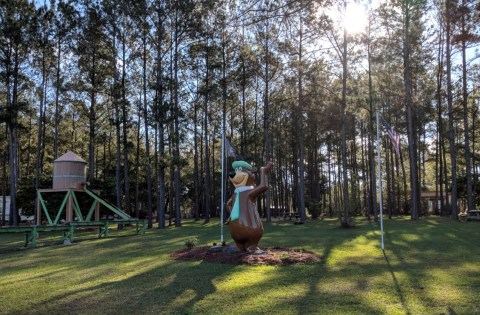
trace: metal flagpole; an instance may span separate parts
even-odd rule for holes
[[[383,208],[382,191],[381,170],[381,152],[380,154],[381,148],[380,142],[379,125],[379,114],[380,113],[376,112],[377,144],[377,148],[378,170],[378,184],[379,190],[380,216],[381,238],[381,249],[384,250],[384,238],[383,219]]]
[[[223,245],[224,239],[224,203],[225,205],[224,198],[225,176],[224,176],[225,156],[225,134],[223,130],[222,132],[222,152],[221,156],[222,162],[222,168],[221,177],[222,175],[221,183],[222,187],[221,188],[221,219],[220,217],[221,223],[221,242]]]

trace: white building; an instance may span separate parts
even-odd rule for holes
[[[9,220],[10,212],[10,196],[5,196],[6,205],[5,206],[6,211],[5,212],[5,220],[7,221]],[[0,220],[2,219],[4,210],[3,207],[3,202],[4,196],[0,196]]]

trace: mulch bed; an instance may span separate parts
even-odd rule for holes
[[[204,246],[202,247],[195,247],[188,249],[184,249],[173,252],[171,256],[177,260],[188,261],[203,261],[215,263],[254,265],[290,265],[300,263],[317,263],[321,262],[321,256],[309,251],[294,249],[276,247],[266,248],[263,249],[264,253],[260,254],[252,254],[245,252],[234,252],[228,251],[229,247],[222,247],[222,250],[216,251],[212,251],[210,246]]]

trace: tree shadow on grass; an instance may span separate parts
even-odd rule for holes
[[[194,305],[209,295],[215,293],[216,289],[211,280],[229,273],[235,267],[230,265],[208,266],[210,270],[206,273],[204,263],[184,263],[171,261],[158,268],[147,268],[143,271],[133,276],[118,280],[113,277],[95,285],[85,286],[78,284],[73,287],[66,285],[65,290],[59,294],[53,294],[49,299],[34,303],[29,303],[28,307],[19,311],[24,314],[32,314],[87,313],[96,314],[100,313],[115,314],[145,314],[149,313],[162,314],[170,314],[180,312],[184,314],[191,313]],[[88,277],[87,281],[92,281],[94,277]]]
[[[330,304],[340,303],[338,311],[361,308],[362,312],[374,314],[379,312],[372,306],[365,305],[358,296],[339,297],[337,293],[324,291],[317,286],[327,279],[331,280],[332,274],[328,274],[325,263],[276,267],[243,266],[202,262],[180,262],[167,259],[160,267],[151,266],[143,268],[136,274],[118,279],[114,275],[106,278],[99,284],[83,286],[79,284],[72,286],[66,285],[64,291],[59,294],[54,294],[47,300],[30,304],[28,309],[23,309],[21,313],[32,314],[59,313],[63,312],[74,313],[88,312],[94,314],[99,313],[124,314],[129,313],[146,314],[151,313],[164,314],[179,313],[184,314],[241,313],[245,314],[296,313],[317,313],[319,306],[324,310],[329,308]],[[329,242],[322,253],[326,260],[338,242]],[[84,279],[89,282],[95,280],[95,274]],[[85,273],[95,265],[86,264]],[[78,266],[72,266],[72,272],[78,272]],[[279,296],[277,292],[285,292]],[[337,272],[334,276],[341,276]]]
[[[389,271],[392,278],[393,283],[399,299],[402,305],[406,312],[406,314],[412,314],[411,310],[410,310],[405,298],[404,294],[397,278],[386,253],[385,250],[382,249],[383,254]]]
[[[420,221],[407,225],[396,225],[387,231],[386,247],[390,253],[389,257],[384,251],[384,256],[398,294],[406,311],[410,313],[417,312],[411,307],[428,309],[433,312],[432,307],[439,313],[456,314],[457,312],[464,313],[471,313],[475,308],[469,300],[469,296],[475,296],[471,289],[475,291],[475,282],[469,279],[478,279],[480,271],[473,271],[467,268],[477,261],[473,253],[478,252],[480,248],[477,244],[473,244],[466,235],[470,235],[467,230],[460,229],[461,223],[449,221],[443,221],[437,218],[433,225],[430,221]],[[461,276],[463,263],[469,271],[467,277]],[[440,287],[446,292],[451,290],[452,294],[439,295],[438,291]],[[396,279],[399,272],[403,275],[403,279]],[[461,291],[462,297],[458,298],[457,293]],[[402,286],[406,286],[407,290],[402,290]],[[459,274],[456,278],[455,273]]]

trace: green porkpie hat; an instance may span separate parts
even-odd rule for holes
[[[236,169],[240,167],[247,169],[251,171],[255,171],[255,168],[250,164],[244,161],[235,161],[232,163],[232,167],[235,169]]]

